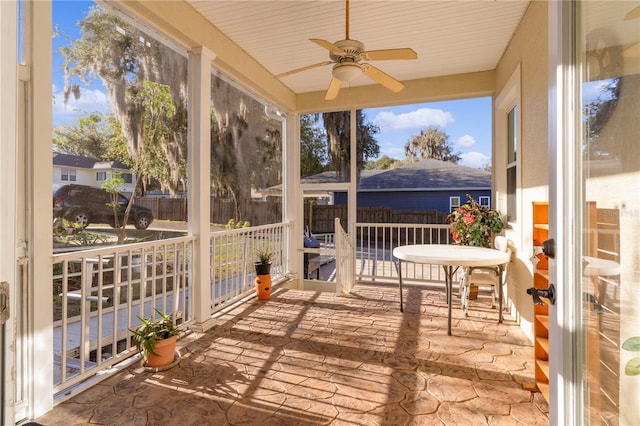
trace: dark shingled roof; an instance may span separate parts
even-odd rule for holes
[[[103,161],[88,157],[74,155],[61,153],[53,153],[53,165],[56,166],[72,167],[76,168],[93,169],[96,163],[103,163],[110,164],[111,168],[113,169],[130,170],[127,166],[118,161]]]
[[[491,189],[491,173],[481,169],[472,168],[448,162],[431,159],[426,159],[397,168],[386,170],[363,170],[361,175],[359,191],[394,190],[433,190],[459,188],[464,190],[475,189]],[[339,182],[335,172],[324,172],[301,179],[303,183],[330,183]]]
[[[363,174],[360,183],[360,190],[384,190],[397,189],[429,190],[451,188],[471,189],[476,188],[491,188],[491,173],[481,169],[472,168],[448,162],[431,159],[426,159],[400,167],[376,173],[372,175]]]

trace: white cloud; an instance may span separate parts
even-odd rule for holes
[[[112,108],[108,96],[100,90],[82,90],[80,98],[76,100],[71,94],[66,105],[64,103],[64,95],[62,91],[57,92],[55,86],[53,86],[54,94],[52,109],[54,126],[75,120],[78,118],[92,112],[111,112]]]
[[[404,159],[405,157],[404,148],[397,147],[393,146],[388,146],[384,147],[381,147],[379,157],[381,157],[385,155],[391,158],[398,159]]]
[[[485,166],[490,164],[491,158],[483,153],[477,152],[469,152],[461,154],[461,161],[458,163],[461,165],[474,168],[481,168]]]
[[[582,95],[584,103],[594,102],[598,100],[603,101],[608,101],[612,99],[612,92],[606,88],[614,82],[610,79],[606,80],[599,80],[586,83],[582,85]]]
[[[381,131],[398,130],[421,129],[431,126],[442,128],[455,121],[452,114],[449,112],[438,109],[422,108],[406,113],[399,114],[389,111],[383,111],[378,113],[373,120],[373,123],[379,126]]]
[[[465,135],[457,139],[455,145],[460,148],[469,148],[475,145],[476,141],[474,137],[468,134]]]

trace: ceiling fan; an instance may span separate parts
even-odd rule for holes
[[[322,39],[309,39],[329,51],[330,60],[296,69],[276,75],[277,79],[293,74],[333,63],[332,78],[325,96],[325,100],[331,100],[336,98],[340,89],[342,82],[348,82],[362,74],[376,81],[393,92],[398,92],[404,88],[404,84],[365,61],[382,60],[393,60],[416,59],[418,54],[411,48],[403,48],[366,51],[363,43],[356,40],[349,39],[349,0],[346,0],[346,31],[345,39],[333,43]]]

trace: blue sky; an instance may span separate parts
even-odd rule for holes
[[[380,147],[380,155],[386,155],[392,158],[404,159],[404,145],[409,139],[428,127],[436,127],[449,135],[449,141],[456,151],[461,153],[462,159],[459,164],[478,168],[489,164],[491,153],[491,97],[469,99],[368,109],[364,111],[368,119],[380,127],[380,133],[376,136]]]
[[[455,151],[461,153],[461,165],[478,168],[489,164],[491,153],[491,98],[481,98],[369,109],[364,111],[368,120],[380,127],[380,133],[376,136],[380,147],[380,156],[386,155],[392,158],[404,159],[404,144],[413,136],[431,125],[449,134],[449,141]],[[53,47],[54,57],[53,92],[54,96],[53,115],[54,126],[73,121],[89,112],[108,112],[112,110],[105,89],[99,81],[82,91],[82,95],[77,101],[71,98],[66,106],[63,100],[64,79],[62,69],[62,58],[57,53],[59,48],[68,43],[64,36],[53,37]],[[76,22],[84,17],[89,7],[95,3],[88,1],[67,1],[53,0],[53,20],[54,30],[61,34],[74,38],[80,37]]]
[[[82,87],[82,96],[77,100],[70,98],[67,105],[64,105],[63,91],[64,87],[63,59],[58,53],[59,47],[68,45],[67,37],[74,39],[81,37],[76,22],[84,18],[90,6],[95,4],[90,1],[65,1],[53,0],[53,28],[59,35],[53,38],[52,42],[53,54],[53,74],[52,78],[54,102],[53,107],[53,125],[56,126],[63,123],[72,122],[89,112],[99,111],[104,113],[112,110],[104,87],[99,80],[93,83],[91,87],[87,88]]]

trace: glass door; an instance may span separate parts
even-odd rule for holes
[[[355,222],[355,187],[358,177],[358,167],[364,154],[354,141],[359,140],[355,134],[363,128],[360,120],[362,116],[361,111],[347,110],[304,115],[300,116],[300,199],[303,224],[302,246],[300,253],[302,260],[302,285],[305,290],[339,291],[340,284],[336,249],[338,245],[336,238],[343,234],[337,227],[342,227],[345,232],[353,234],[351,227]]]
[[[575,150],[577,183],[575,187],[580,229],[575,236],[579,254],[576,275],[578,282],[578,336],[577,340],[579,395],[583,402],[581,415],[585,424],[625,425],[637,423],[640,418],[640,311],[640,237],[640,2],[579,1],[576,47],[577,83],[576,91],[581,109],[576,111],[576,142]]]
[[[336,259],[336,239],[335,218],[340,218],[341,227],[346,230],[348,213],[348,195],[349,189],[347,184],[316,185],[312,190],[310,186],[303,190],[304,214],[303,265],[304,289],[310,289],[332,291],[336,291],[337,278]]]

